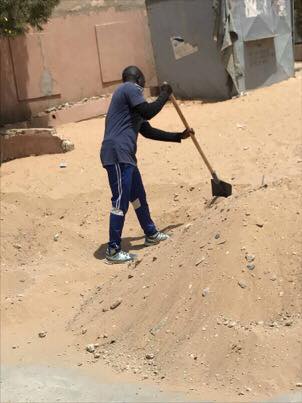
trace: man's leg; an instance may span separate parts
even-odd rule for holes
[[[130,199],[142,229],[147,237],[155,235],[158,232],[155,225],[152,220],[150,214],[149,208],[146,197],[146,193],[144,187],[140,173],[137,167],[136,167],[133,173],[133,177],[132,182]]]
[[[108,244],[109,248],[117,251],[121,251],[121,236],[125,220],[125,216],[128,210],[131,192],[132,180],[133,172],[135,168],[134,166],[126,164],[114,164],[106,167],[110,186],[112,193],[112,207],[110,215],[110,229],[109,233],[110,239]]]

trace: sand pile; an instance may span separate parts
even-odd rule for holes
[[[172,231],[172,238],[167,243],[148,249],[142,259],[115,274],[111,265],[112,278],[97,288],[83,304],[69,325],[83,342],[100,344],[94,351],[117,370],[134,372],[144,379],[165,379],[197,389],[203,385],[248,395],[252,391],[289,389],[294,379],[299,380],[301,365],[302,318],[301,313],[301,257],[298,253],[301,248],[301,226],[300,200],[296,193],[302,189],[301,181],[281,180],[263,187],[251,189],[238,188],[233,197],[195,206],[190,221]]]
[[[234,195],[228,199],[211,200],[209,176],[190,140],[178,145],[139,139],[138,159],[154,220],[160,228],[171,232],[171,240],[156,247],[142,248],[143,238],[132,209],[128,213],[124,234],[124,248],[138,254],[138,262],[129,266],[107,266],[103,260],[107,241],[110,198],[106,174],[100,165],[98,153],[104,127],[104,118],[59,127],[57,133],[75,143],[75,150],[70,153],[20,159],[3,164],[1,171],[1,359],[4,365],[48,365],[71,368],[98,376],[106,363],[117,372],[119,379],[145,380],[142,387],[149,382],[160,382],[161,386],[196,391],[198,400],[215,399],[223,401],[267,399],[300,387],[301,377],[302,304],[301,251],[302,156],[301,139],[301,74],[295,78],[271,87],[258,90],[238,99],[216,103],[185,102],[181,107],[220,177],[234,185]],[[182,126],[173,107],[168,104],[152,124],[165,130],[180,130]]]

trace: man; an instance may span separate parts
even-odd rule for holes
[[[145,78],[140,69],[134,66],[129,66],[122,73],[123,84],[114,92],[106,118],[105,127],[105,132],[100,154],[103,167],[107,170],[109,182],[112,194],[112,209],[110,215],[110,238],[106,254],[107,261],[111,263],[122,263],[133,260],[134,256],[121,249],[121,237],[129,202],[133,204],[139,222],[145,234],[145,246],[154,245],[169,238],[168,234],[158,231],[151,218],[142,179],[137,166],[136,153],[138,132],[147,138],[161,141],[180,142],[191,135],[187,130],[181,133],[171,133],[152,128],[148,121],[161,111],[173,91],[167,83],[161,86],[159,97],[152,103],[146,102],[143,96],[143,89],[145,85]]]

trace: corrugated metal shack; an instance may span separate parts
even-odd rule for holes
[[[292,28],[293,12],[293,1],[287,0],[146,0],[148,17],[157,70],[159,81],[169,81],[173,87],[176,95],[185,99],[226,99],[247,90],[269,85],[286,79],[294,75],[293,32]]]

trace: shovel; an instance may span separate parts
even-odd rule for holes
[[[216,173],[209,162],[202,150],[194,134],[190,134],[192,140],[203,160],[211,174],[212,178],[211,181],[212,191],[212,195],[216,197],[229,197],[232,193],[232,185],[219,179]],[[171,93],[170,98],[176,110],[184,125],[187,130],[190,130],[190,127],[179,106],[173,94]]]

